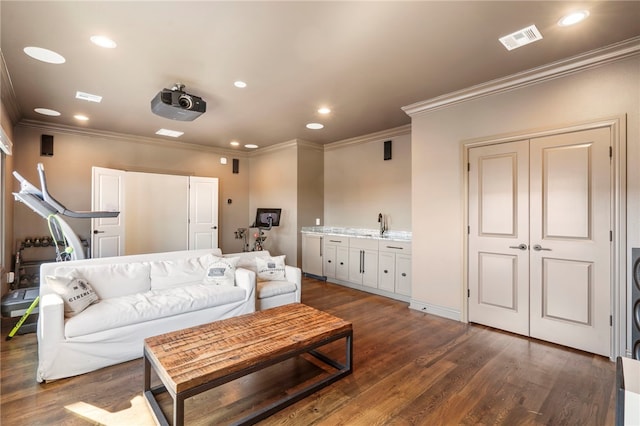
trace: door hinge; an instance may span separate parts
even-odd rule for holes
[[[467,229],[469,235],[470,233],[470,226],[468,226],[468,231]]]
[[[611,230],[610,233],[610,242],[613,242],[613,234]]]
[[[470,171],[470,163],[467,163],[467,167],[468,165],[467,170],[469,173]]]
[[[467,297],[470,298],[470,289],[467,289]]]
[[[610,326],[613,326],[613,318],[610,314],[609,320],[610,318]]]
[[[612,158],[613,156],[613,150],[611,145],[609,148],[609,157]]]

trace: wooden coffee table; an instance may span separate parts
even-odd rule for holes
[[[326,313],[302,304],[295,303],[144,339],[144,395],[159,423],[163,425],[169,424],[155,396],[167,391],[173,400],[173,426],[184,425],[184,401],[188,398],[243,376],[304,353],[309,353],[330,367],[331,373],[273,403],[261,408],[240,420],[235,424],[252,424],[336,381],[352,372],[352,324]],[[317,351],[318,347],[345,338],[345,363],[341,363]],[[163,385],[151,388],[151,372],[153,368]]]

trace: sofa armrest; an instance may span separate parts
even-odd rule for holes
[[[256,282],[256,276],[254,272],[243,268],[236,268],[235,277],[235,285],[244,289],[247,293],[246,300],[255,300]]]
[[[291,282],[296,284],[296,302],[301,302],[301,289],[302,273],[300,268],[292,266],[285,265],[285,277],[287,281]]]
[[[38,366],[37,381],[41,383],[52,365],[55,361],[61,342],[65,340],[64,333],[65,321],[63,300],[60,295],[53,293],[49,293],[40,295],[39,306],[39,314],[37,331],[38,349]]]

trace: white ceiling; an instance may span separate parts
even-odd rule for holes
[[[13,89],[2,86],[3,102],[17,105],[18,118],[154,138],[159,127],[186,132],[178,141],[227,148],[232,140],[264,147],[296,138],[324,144],[408,124],[410,120],[401,107],[608,45],[640,35],[640,1],[533,1],[491,2],[480,1],[344,2],[246,2],[182,1],[100,2],[54,1],[41,2],[1,0],[0,4],[1,24],[1,48]],[[177,81],[186,85],[186,92],[205,98],[208,112],[192,122],[178,122],[157,116],[150,112],[150,101],[162,88],[171,88]],[[508,52],[497,39],[534,23],[542,33],[543,40]],[[67,63],[56,65],[37,62],[22,52],[27,45],[51,49],[65,56]],[[564,13],[581,8],[590,10],[590,18],[574,27],[561,28],[555,24]],[[96,34],[107,35],[119,43],[116,49],[101,49],[90,43],[89,37]],[[100,105],[75,99],[76,90],[104,96]],[[39,106],[60,111],[61,117],[45,117],[32,111]],[[324,130],[307,130],[304,124],[315,121],[325,124]],[[333,109],[327,117],[320,116],[316,110],[323,105]],[[246,89],[234,88],[233,81],[240,79],[249,83]],[[81,124],[72,117],[81,112],[91,119]]]

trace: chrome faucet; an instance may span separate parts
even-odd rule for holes
[[[378,221],[380,225],[380,236],[383,236],[385,231],[387,230],[386,221],[381,212],[378,216]]]

